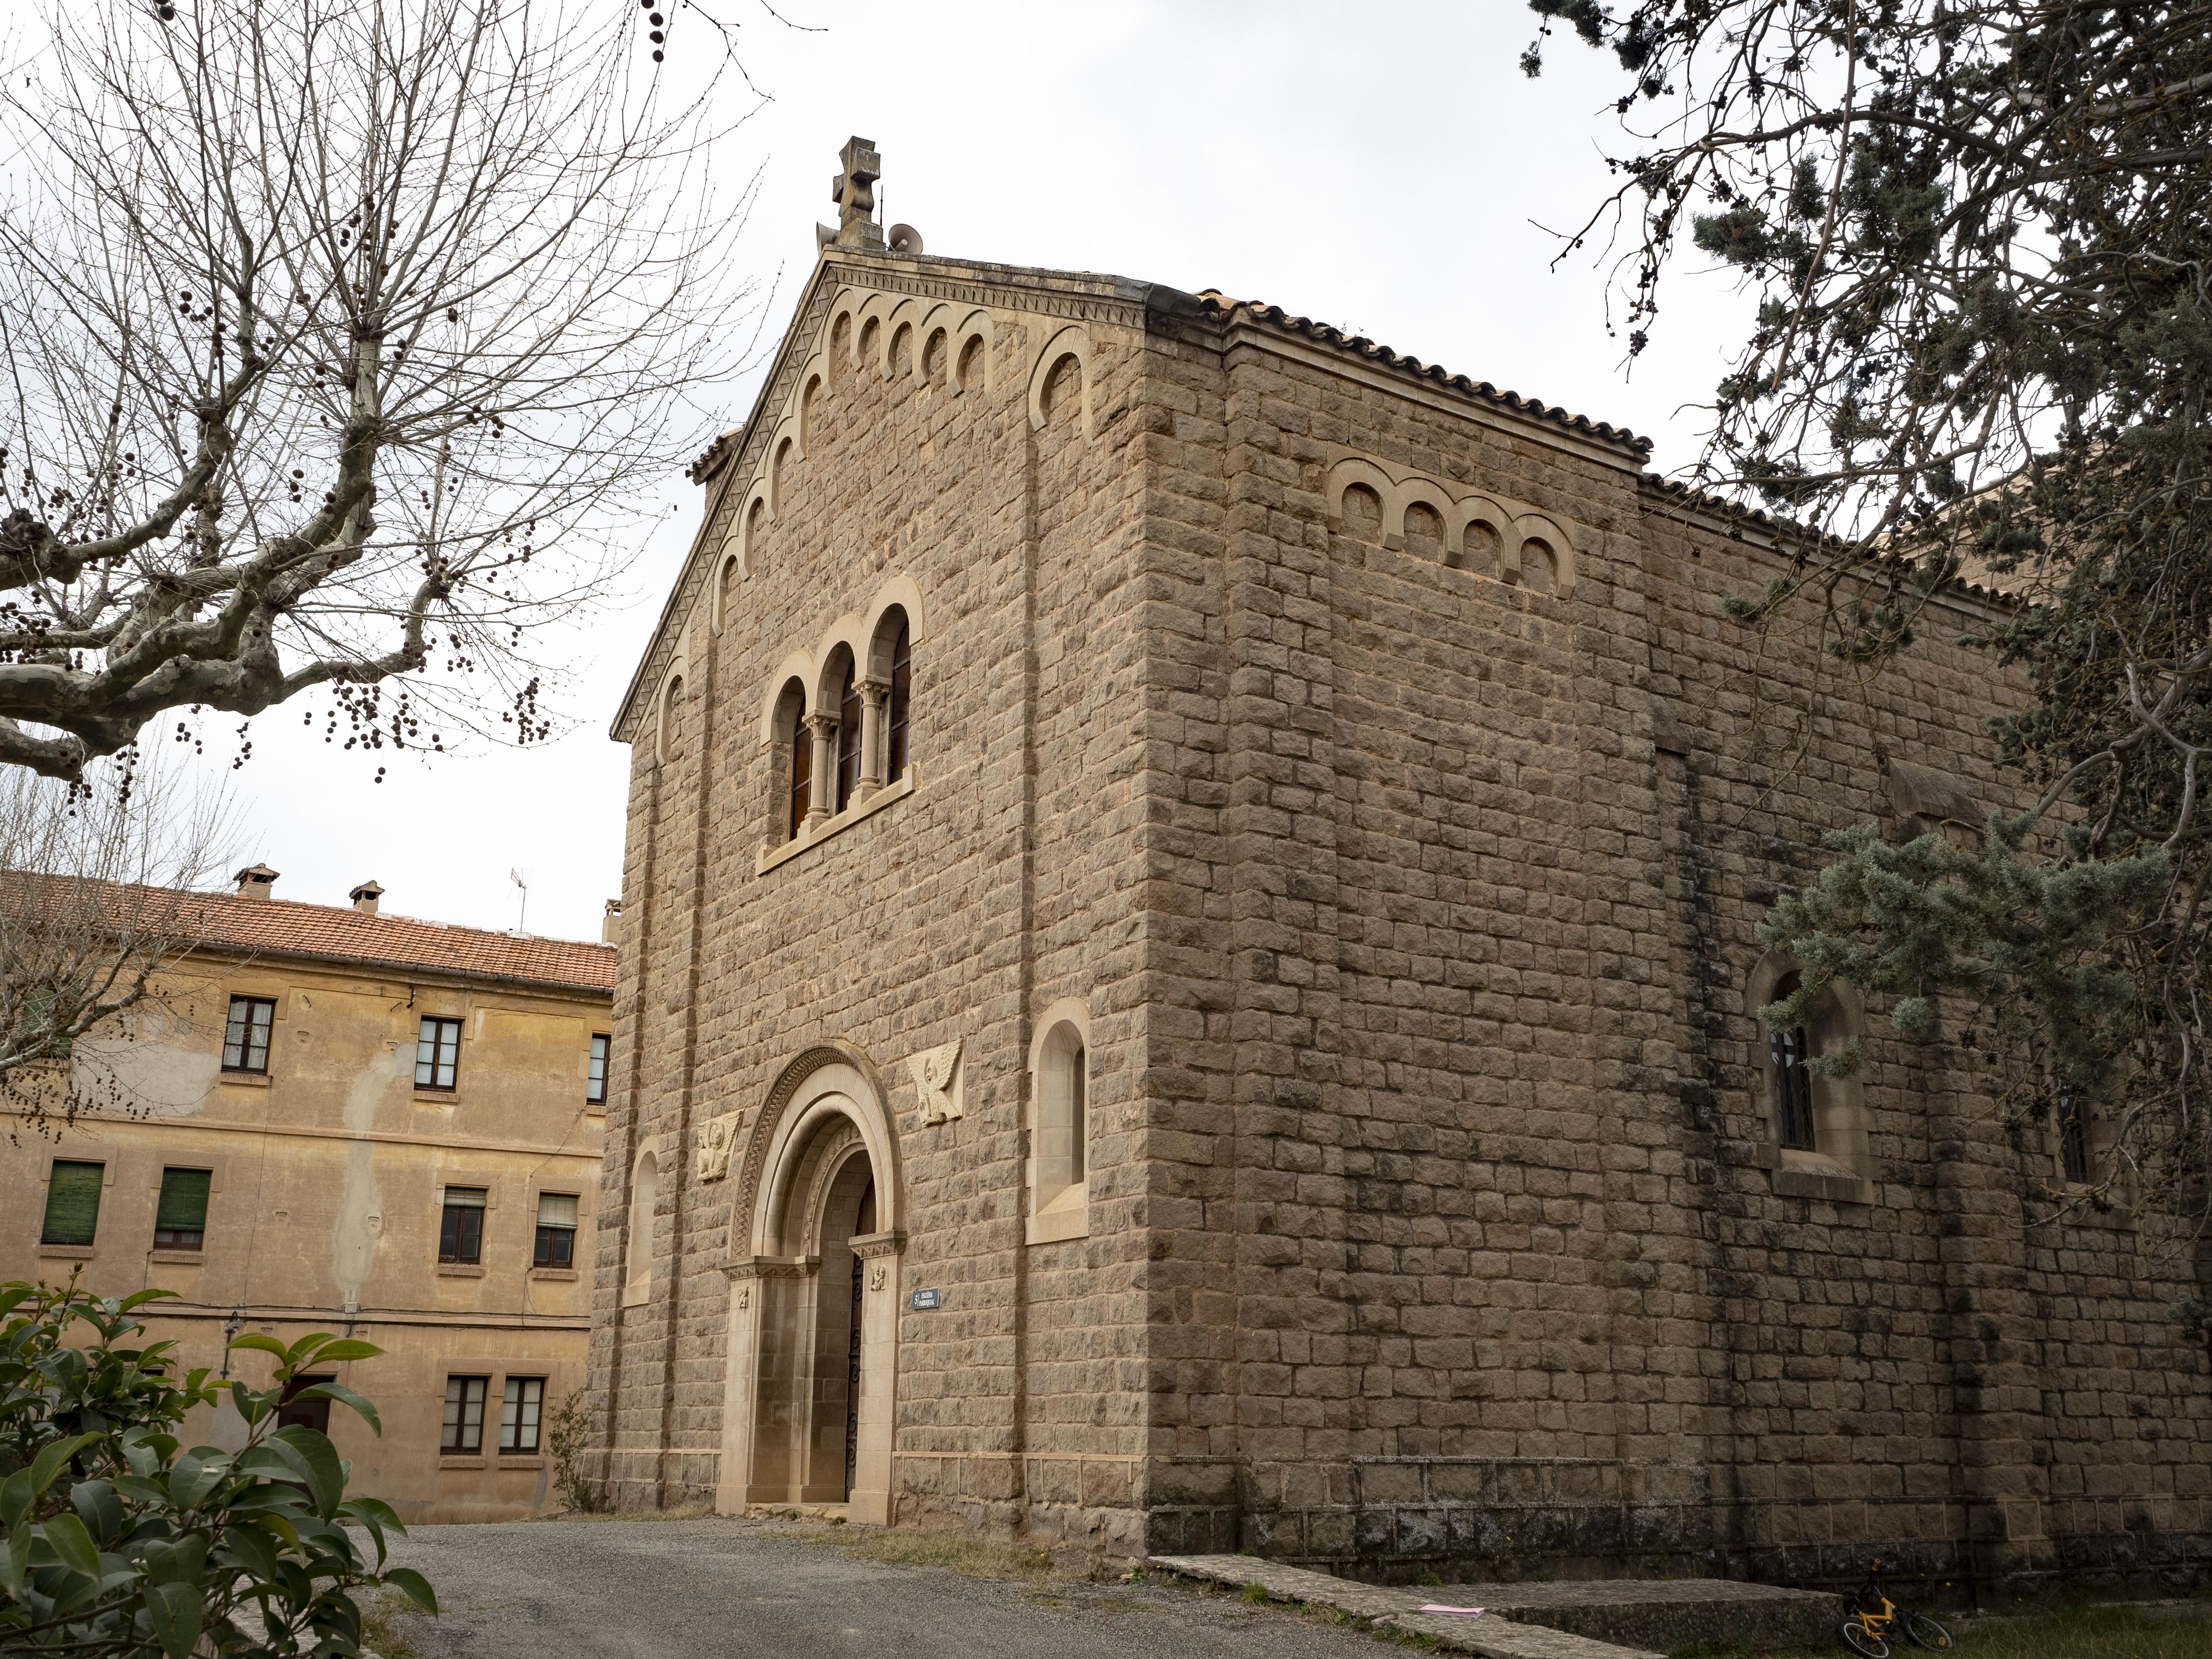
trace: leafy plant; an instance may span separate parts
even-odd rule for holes
[[[1989,858],[1948,860],[1936,845],[1891,853],[1856,835],[1816,896],[1769,919],[1768,944],[1821,957],[1832,978],[1897,997],[1899,1029],[1932,1036],[1936,993],[1989,1060],[2013,1131],[2057,1117],[2100,1126],[2084,1201],[2201,1218],[2212,1164],[2204,1093],[2212,1030],[2212,832],[2203,781],[2212,750],[2212,7],[2199,0],[1900,0],[1872,7],[1844,0],[1529,0],[1544,21],[1522,67],[1537,75],[1556,26],[1614,54],[1626,149],[1612,157],[1613,190],[1570,245],[1613,247],[1630,356],[1657,326],[1662,275],[1688,246],[1733,274],[1755,304],[1702,420],[1708,442],[1690,477],[1741,502],[1762,501],[1796,521],[1780,544],[1790,567],[1728,608],[1772,646],[1857,680],[1955,614],[1933,604],[1963,576],[2007,590],[1966,641],[2021,672],[2027,693],[1990,724],[1996,755],[2032,811],[1990,825]]]
[[[549,1448],[553,1460],[554,1480],[566,1509],[574,1513],[594,1513],[600,1506],[600,1495],[582,1474],[577,1459],[589,1443],[589,1425],[580,1389],[571,1393],[549,1416],[547,1422]]]
[[[211,1381],[205,1367],[176,1376],[173,1342],[130,1345],[144,1329],[132,1312],[173,1292],[149,1290],[119,1299],[94,1297],[72,1283],[61,1288],[0,1283],[0,1650],[80,1659],[105,1656],[334,1656],[359,1654],[362,1620],[355,1592],[388,1584],[433,1613],[435,1595],[419,1572],[386,1565],[386,1534],[405,1529],[381,1500],[344,1495],[349,1468],[325,1434],[301,1425],[277,1425],[279,1408],[295,1400],[322,1397],[346,1403],[380,1433],[374,1406],[351,1389],[306,1376],[308,1367],[378,1355],[374,1344],[316,1333],[287,1346],[258,1333],[234,1338],[230,1348],[264,1351],[276,1358],[269,1388]],[[240,1449],[184,1448],[178,1434],[187,1410],[228,1399],[248,1428]]]

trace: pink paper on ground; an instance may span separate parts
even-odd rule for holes
[[[1422,1607],[1419,1610],[1422,1613],[1466,1616],[1480,1616],[1485,1610],[1479,1607],[1463,1607],[1446,1606],[1438,1604],[1429,1604]]]

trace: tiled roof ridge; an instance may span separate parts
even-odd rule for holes
[[[694,483],[702,485],[711,482],[734,458],[745,429],[741,424],[717,434],[702,452],[685,470],[685,477]]]
[[[1686,507],[1731,521],[1747,523],[1777,537],[1795,536],[1815,540],[1839,550],[1849,545],[1843,538],[1807,526],[1674,478],[1647,471],[1638,477],[1641,488],[1672,497]],[[2013,591],[1962,572],[1946,584],[1983,599],[2012,605],[2021,602],[2019,595]],[[1876,554],[1876,560],[1899,562],[1894,554]]]
[[[185,945],[416,969],[460,976],[611,992],[615,976],[616,948],[603,943],[525,935],[302,901],[102,882],[121,926],[139,907],[174,916],[163,928]],[[76,878],[0,873],[0,890],[21,881],[68,884]]]
[[[1258,301],[1235,299],[1212,289],[1197,294],[1201,308],[1226,318],[1243,313],[1253,319],[1454,388],[1466,393],[1570,430],[1633,450],[1648,458],[1653,447],[1652,440],[1625,428],[1569,411],[1422,361],[1360,336],[1348,334],[1333,325],[1286,312],[1283,307]]]

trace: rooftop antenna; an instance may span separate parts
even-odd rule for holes
[[[526,913],[528,884],[518,870],[510,867],[510,878],[522,892],[516,934],[523,935]]]

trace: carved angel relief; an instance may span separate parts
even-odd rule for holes
[[[923,1124],[933,1125],[963,1117],[961,1040],[957,1041],[909,1056],[906,1062],[919,1098]]]
[[[700,1183],[721,1180],[727,1176],[732,1150],[748,1115],[741,1111],[704,1121],[700,1126],[696,1157],[696,1178]]]

